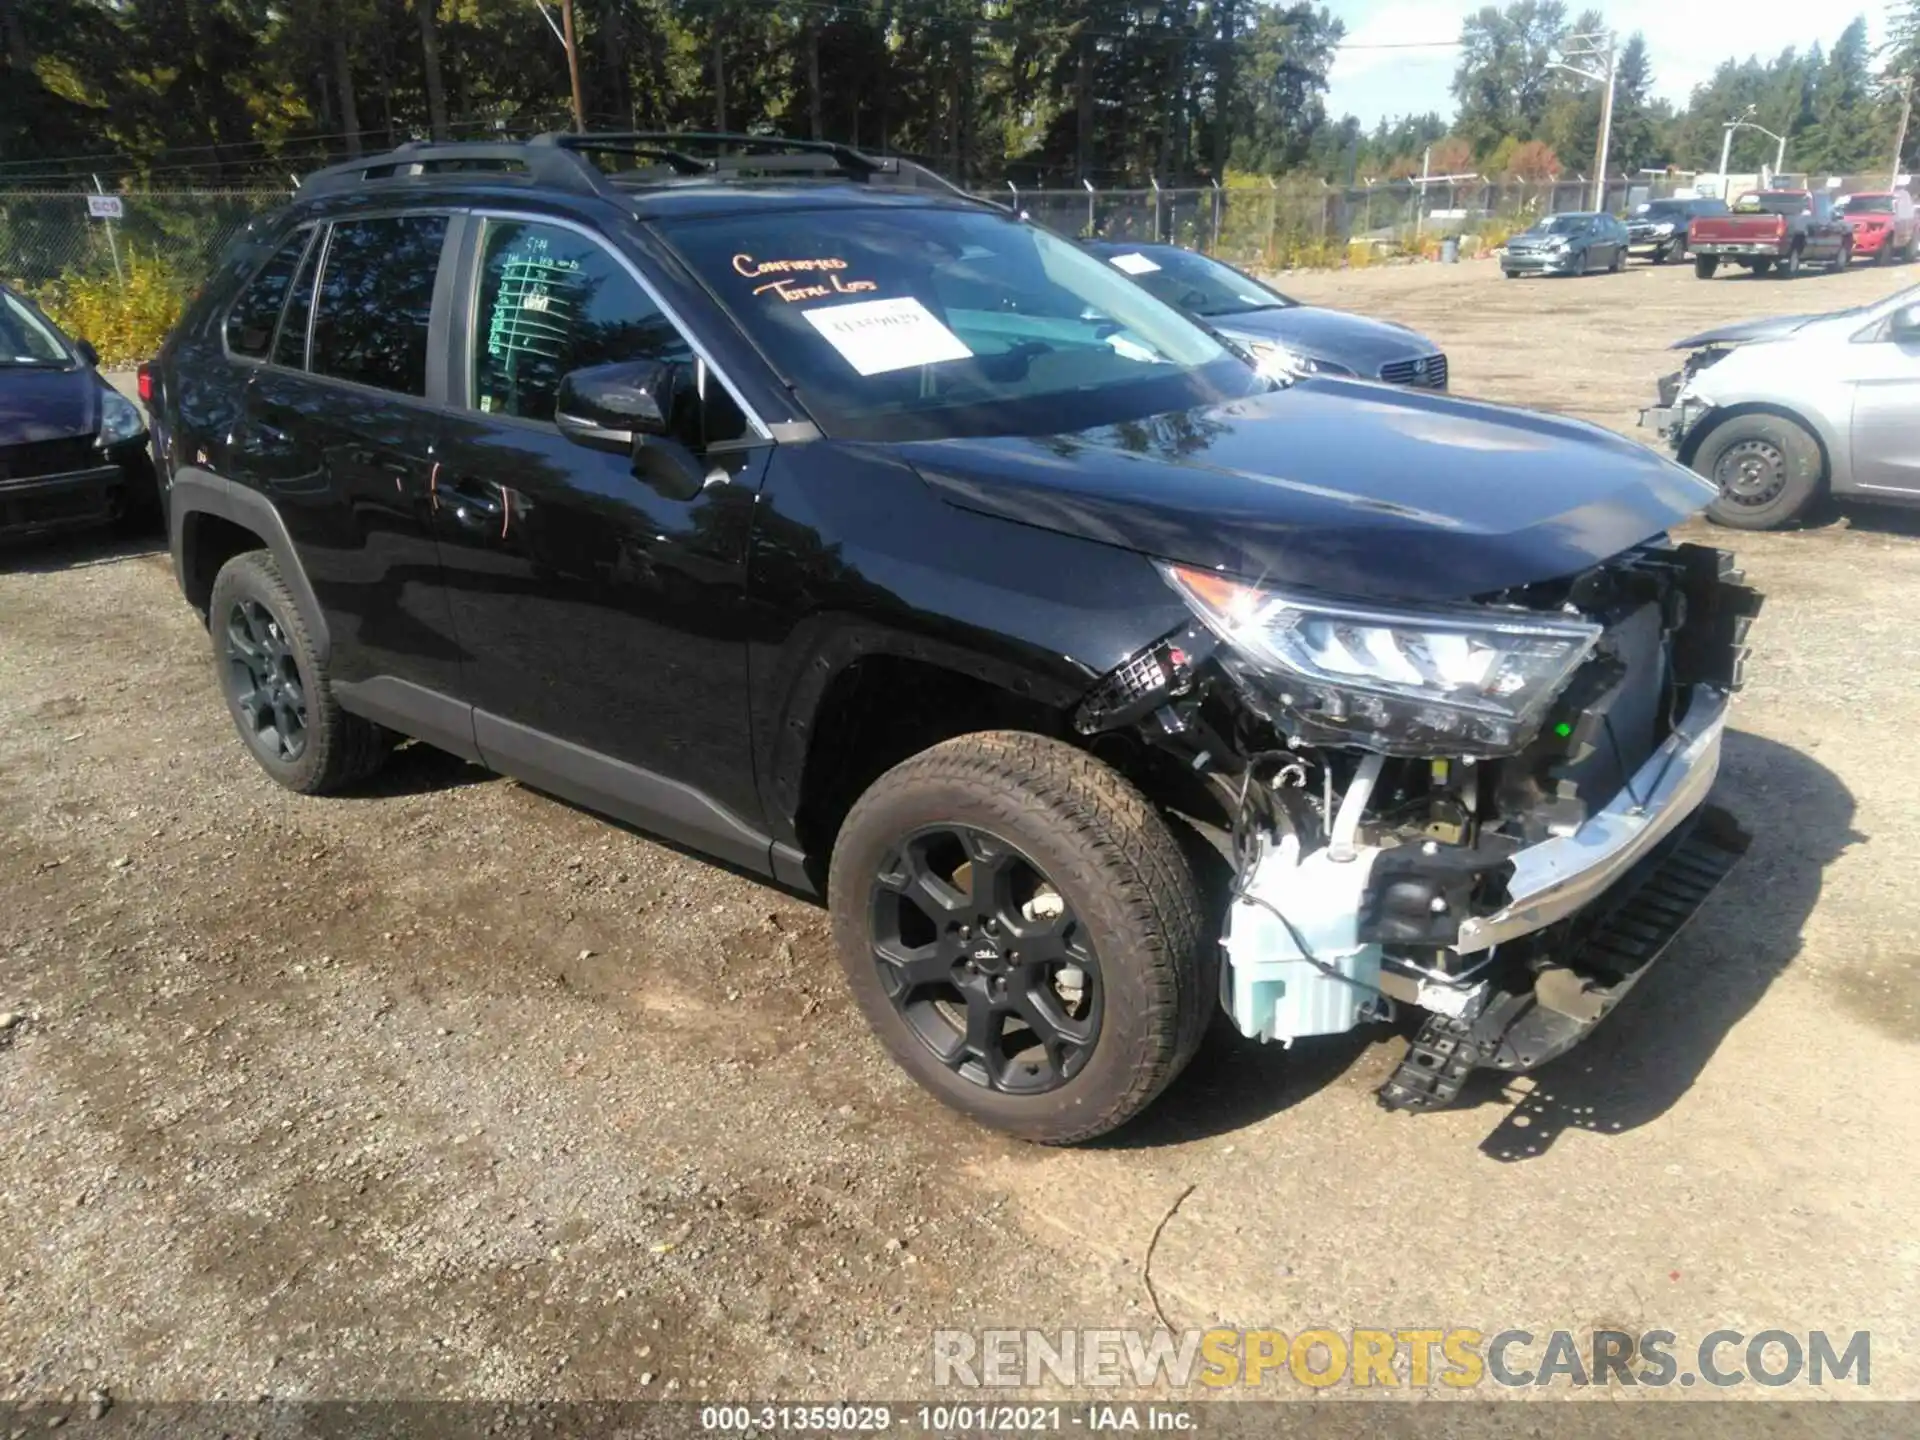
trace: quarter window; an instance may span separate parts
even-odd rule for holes
[[[308,336],[313,307],[315,272],[325,246],[324,239],[317,239],[306,252],[292,286],[272,352],[272,363],[297,369],[305,368]]]
[[[310,232],[303,229],[282,245],[244,288],[229,312],[226,323],[226,339],[229,350],[235,355],[255,359],[266,359],[273,340],[274,332],[296,268],[307,245]]]
[[[448,221],[445,216],[401,216],[338,222],[332,228],[312,328],[310,367],[312,372],[413,396],[425,394],[429,319],[436,276]]]
[[[473,348],[473,404],[486,413],[551,422],[560,378],[573,370],[622,361],[652,360],[682,365],[690,408],[699,413],[698,433],[685,437],[697,444],[739,438],[746,430],[745,418],[722,386],[697,365],[689,342],[620,262],[594,240],[560,227],[524,221],[489,221],[485,233]]]

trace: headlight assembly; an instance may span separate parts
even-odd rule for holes
[[[1396,611],[1286,594],[1189,567],[1165,564],[1163,574],[1203,623],[1224,642],[1226,662],[1308,738],[1320,743],[1347,743],[1390,754],[1459,755],[1508,753],[1526,743],[1557,695],[1600,638],[1601,626],[1567,616],[1475,608]]]
[[[1261,374],[1277,379],[1296,379],[1315,374],[1352,376],[1354,371],[1327,360],[1312,356],[1275,342],[1263,341],[1244,341],[1245,347],[1254,358]]]
[[[145,423],[138,408],[116,391],[105,390],[102,396],[100,442],[102,446],[110,446],[135,439],[145,432]]]

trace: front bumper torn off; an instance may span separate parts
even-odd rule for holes
[[[1571,915],[1596,900],[1702,804],[1717,775],[1728,710],[1728,696],[1710,687],[1697,687],[1687,711],[1668,739],[1641,766],[1631,782],[1571,835],[1556,836],[1515,854],[1508,903],[1495,914],[1462,921],[1456,951],[1474,953],[1541,929]]]
[[[1685,925],[1746,847],[1736,828],[1704,807],[1718,771],[1729,699],[1716,685],[1695,685],[1681,721],[1616,795],[1573,830],[1516,851],[1500,908],[1462,920],[1452,948],[1463,962],[1449,971],[1467,977],[1513,972],[1516,962],[1496,958],[1496,948],[1559,927],[1533,944],[1539,959],[1518,976],[1453,985],[1443,976],[1421,977],[1412,996],[1392,973],[1397,963],[1369,940],[1357,921],[1378,849],[1364,846],[1351,861],[1332,861],[1324,848],[1303,857],[1291,837],[1263,854],[1228,915],[1221,998],[1242,1034],[1279,1041],[1344,1031],[1386,1008],[1375,1003],[1395,993],[1430,1012],[1426,1031],[1381,1097],[1394,1108],[1430,1108],[1452,1099],[1467,1071],[1482,1064],[1523,1071],[1565,1052],[1605,1017]]]

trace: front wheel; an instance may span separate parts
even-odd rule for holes
[[[1716,275],[1719,263],[1718,258],[1713,256],[1696,256],[1694,261],[1696,278],[1704,280],[1711,280]]]
[[[1799,247],[1792,248],[1786,257],[1778,262],[1777,271],[1779,278],[1789,280],[1797,278],[1801,272],[1803,260],[1803,252]]]
[[[1624,248],[1615,251],[1612,261],[1609,267],[1609,273],[1618,274],[1625,270],[1627,257]]]
[[[1802,517],[1821,494],[1825,481],[1823,455],[1816,440],[1803,426],[1785,416],[1759,413],[1737,416],[1709,432],[1693,456],[1692,468],[1719,487],[1720,495],[1708,508],[1709,517],[1724,526],[1751,530],[1778,529]]]
[[[1853,256],[1853,249],[1851,243],[1843,243],[1838,250],[1830,268],[1833,273],[1840,273],[1845,271],[1850,267]]]
[[[836,946],[853,995],[870,1026],[897,1063],[941,1101],[989,1126],[1038,1143],[1072,1144],[1107,1133],[1142,1111],[1192,1059],[1216,999],[1217,962],[1194,873],[1160,814],[1117,771],[1065,743],[1019,731],[960,736],[908,759],[875,782],[849,813],[834,847],[828,893]]]

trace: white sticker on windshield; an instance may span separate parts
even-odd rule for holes
[[[1111,265],[1130,275],[1141,275],[1158,271],[1162,268],[1158,264],[1142,254],[1130,252],[1109,258]]]
[[[803,316],[862,377],[943,361],[970,358],[974,352],[915,298],[905,297],[863,302],[804,311]]]

